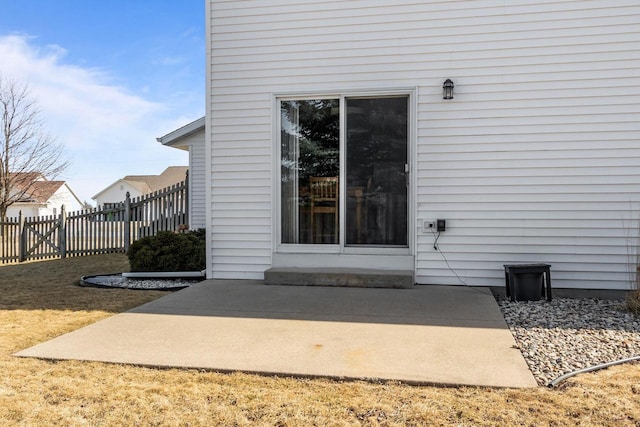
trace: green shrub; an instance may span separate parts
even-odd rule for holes
[[[205,246],[204,231],[198,230],[193,232],[177,233],[167,231],[161,232],[154,236],[145,237],[134,242],[130,247],[127,254],[132,272],[158,272],[181,271],[199,271],[205,269]]]

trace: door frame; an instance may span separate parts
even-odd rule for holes
[[[301,92],[284,92],[272,93],[272,170],[272,251],[274,258],[283,259],[276,254],[332,254],[372,256],[381,255],[392,255],[402,259],[404,255],[414,257],[416,244],[416,220],[417,156],[417,87],[394,88]],[[345,99],[352,97],[383,97],[387,96],[408,96],[408,128],[407,155],[409,167],[409,185],[407,193],[407,247],[345,246],[345,232],[346,218],[345,214],[346,200],[342,195],[346,194],[346,171],[345,164],[346,124]],[[339,244],[283,244],[281,232],[281,172],[280,163],[281,155],[280,132],[281,123],[280,102],[288,100],[323,99],[327,98],[340,99],[340,209]],[[407,265],[403,260],[402,265]]]

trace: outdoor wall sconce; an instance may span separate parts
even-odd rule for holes
[[[453,94],[454,84],[452,80],[448,79],[444,81],[443,88],[443,99],[447,100],[452,99],[453,99]]]

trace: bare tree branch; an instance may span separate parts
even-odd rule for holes
[[[47,180],[55,179],[70,165],[65,158],[63,146],[50,136],[45,130],[43,122],[35,101],[31,98],[28,85],[7,79],[0,75],[0,116],[2,131],[0,138],[0,219],[5,216],[8,207],[20,200],[33,188],[33,181],[28,179],[26,173],[35,173]]]

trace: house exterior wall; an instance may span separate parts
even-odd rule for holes
[[[180,145],[188,146],[189,155],[189,225],[191,229],[206,228],[205,200],[206,188],[205,180],[206,170],[205,139],[205,128],[196,132],[180,141]]]
[[[94,198],[98,207],[102,206],[106,203],[119,203],[125,201],[127,192],[129,192],[131,198],[139,197],[143,195],[141,191],[122,180],[113,184]]]
[[[28,203],[15,203],[7,208],[6,216],[9,218],[18,218],[21,212],[24,217],[34,217],[44,215],[48,215],[52,214],[47,210],[45,205],[40,204]]]
[[[272,264],[274,248],[274,170],[279,166],[274,154],[274,102],[276,94],[312,94],[414,88],[413,195],[415,275],[418,283],[437,284],[502,285],[504,263],[550,262],[554,287],[627,289],[630,261],[635,260],[640,216],[640,6],[637,1],[591,1],[587,2],[540,0],[531,2],[351,1],[256,0],[214,1],[209,2],[207,131],[207,176],[210,253],[209,277],[260,278]],[[439,218],[447,219],[447,230],[438,238],[440,251],[433,250],[435,236],[419,224]],[[455,82],[454,100],[442,100],[442,83],[447,77]]]
[[[51,212],[51,214],[59,214],[63,205],[65,208],[66,212],[78,211],[82,209],[82,205],[76,197],[69,188],[67,184],[63,184],[49,199],[47,207]]]

